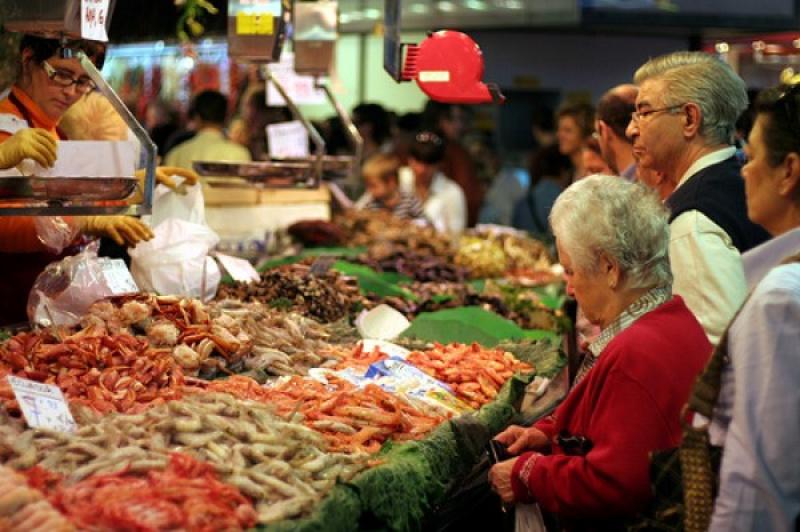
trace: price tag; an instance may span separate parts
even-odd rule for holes
[[[11,376],[7,376],[8,381],[19,404],[27,424],[33,428],[40,428],[69,433],[75,432],[77,426],[72,416],[61,390],[57,386]]]
[[[120,295],[140,292],[139,289],[131,275],[127,267],[122,259],[109,259],[102,261],[102,267],[103,275],[108,286],[114,295]]]
[[[239,12],[236,16],[236,33],[239,35],[272,35],[274,32],[274,19],[273,15],[266,13],[253,13]]]
[[[86,39],[107,42],[108,38],[106,31],[106,19],[109,13],[109,0],[81,0],[81,38]]]
[[[274,124],[267,125],[267,133],[269,152],[271,157],[309,157],[309,142],[307,133],[304,127],[300,121],[291,121]]]
[[[248,283],[260,280],[260,275],[250,262],[244,259],[239,258],[219,253],[216,253],[215,255],[224,269],[235,281]]]
[[[298,75],[294,70],[294,53],[284,51],[281,56],[280,61],[269,65],[270,72],[282,85],[292,100],[297,104],[323,104],[327,101],[324,91],[315,87],[313,77],[308,75]],[[285,101],[271,82],[267,86],[267,103],[271,106],[286,106]]]

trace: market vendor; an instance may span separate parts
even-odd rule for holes
[[[67,138],[58,126],[60,119],[70,107],[95,88],[93,81],[86,75],[77,58],[61,58],[61,41],[25,35],[21,41],[18,77],[6,99],[0,101],[0,169],[14,168],[28,158],[46,167],[52,166],[56,158],[56,140]],[[47,264],[60,258],[41,241],[34,216],[0,217],[0,274],[3,280],[0,284],[0,323],[7,324],[26,320],[25,307],[29,291],[38,275]],[[84,234],[109,237],[122,244],[133,246],[152,237],[150,229],[135,218],[128,216],[86,216],[71,218],[64,218],[65,222]],[[102,64],[104,52],[103,45],[87,41],[70,41],[66,45],[73,49],[82,50],[96,64]]]
[[[698,322],[680,297],[672,294],[668,251],[669,241],[668,214],[654,193],[644,186],[609,176],[591,176],[572,185],[556,200],[550,218],[561,264],[565,271],[568,293],[574,296],[590,321],[601,328],[601,334],[589,347],[594,363],[582,366],[573,389],[553,415],[530,427],[512,426],[496,437],[516,458],[495,464],[488,475],[493,488],[506,503],[537,502],[542,510],[552,514],[567,528],[599,527],[632,516],[644,508],[651,496],[649,474],[649,452],[677,446],[682,434],[679,416],[695,378],[708,360],[712,348]]]

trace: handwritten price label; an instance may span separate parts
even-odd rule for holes
[[[39,428],[68,433],[76,432],[77,426],[72,416],[61,390],[56,386],[11,376],[7,376],[8,381],[20,406],[24,417],[28,425],[33,428]]]
[[[109,11],[109,0],[81,0],[81,36],[85,39],[107,42],[108,38],[106,31],[106,21]]]

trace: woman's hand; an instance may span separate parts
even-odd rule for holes
[[[56,159],[57,142],[49,132],[40,128],[29,128],[20,130],[0,144],[0,169],[6,169],[15,167],[25,159],[31,159],[40,165],[47,168],[52,167]]]
[[[505,445],[510,454],[517,455],[529,450],[543,451],[549,447],[549,439],[542,431],[534,427],[523,427],[516,425],[512,425],[495,437],[495,440]]]
[[[488,479],[493,491],[495,491],[504,503],[513,503],[515,499],[514,493],[512,487],[511,477],[516,458],[513,458],[496,464],[491,468],[488,475]]]

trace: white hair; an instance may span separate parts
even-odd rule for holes
[[[654,192],[644,185],[630,182],[620,177],[597,174],[583,179],[573,184],[558,197],[550,213],[550,224],[558,243],[570,257],[576,270],[585,271],[596,271],[600,253],[605,253],[618,264],[623,276],[622,283],[627,289],[648,288],[671,285],[672,279],[668,253],[669,239],[668,212]]]
[[[650,79],[664,82],[664,105],[668,106],[695,103],[702,112],[700,134],[711,144],[732,144],[737,119],[748,106],[748,100],[745,82],[732,69],[728,64],[706,53],[681,51],[650,59],[635,72],[634,80],[637,86]]]

